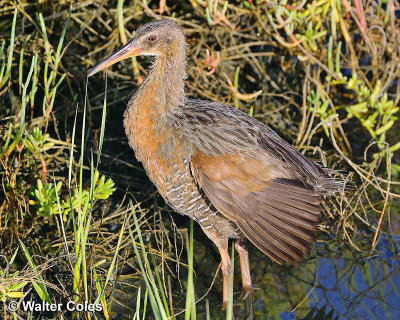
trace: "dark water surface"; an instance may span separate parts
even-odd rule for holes
[[[326,240],[322,239],[316,244],[307,259],[296,266],[280,265],[273,262],[254,247],[250,247],[251,270],[256,292],[254,299],[255,319],[277,319],[290,320],[294,319],[321,320],[346,319],[400,319],[400,237],[383,235],[380,238],[373,255],[368,255],[373,235],[369,231],[363,239],[353,240],[353,244],[364,251],[358,251],[346,241],[339,245],[338,239]],[[206,304],[208,300],[211,319],[226,319],[226,313],[222,308],[222,274],[218,274],[212,288],[209,290],[220,261],[217,249],[200,234],[201,230],[195,228],[194,261],[196,299],[200,299],[209,289],[208,295],[196,304],[197,319],[206,319]],[[186,280],[186,268],[180,268],[180,282],[172,280],[172,290],[175,306],[175,314],[184,308]],[[237,319],[245,319],[244,306],[242,302],[240,269],[237,254],[235,260],[234,311]],[[128,297],[136,291],[125,291],[127,303],[132,305],[136,298]],[[130,316],[122,311],[115,319],[123,319]],[[152,313],[149,309],[145,319],[152,319]],[[184,319],[184,314],[179,314],[176,319]],[[183,256],[182,263],[187,258]]]
[[[257,319],[341,319],[400,319],[400,266],[398,252],[400,245],[399,239],[382,237],[376,249],[376,253],[370,257],[365,253],[358,253],[355,248],[347,245],[341,248],[332,244],[333,250],[319,243],[312,254],[314,258],[282,273],[277,268],[271,275],[266,277],[273,280],[268,284],[262,281],[256,285],[263,291],[258,297],[255,309]]]
[[[303,274],[304,278],[312,281],[305,281],[300,287],[308,291],[308,296],[301,307],[305,309],[309,308],[320,310],[325,306],[326,310],[332,310],[333,316],[326,319],[400,319],[400,270],[399,257],[395,256],[399,247],[399,240],[391,242],[383,238],[377,248],[377,254],[369,258],[358,257],[350,248],[346,251],[339,251],[342,257],[323,257],[315,261]],[[296,319],[294,312],[282,311],[280,315],[280,319]],[[271,318],[279,318],[275,316]]]

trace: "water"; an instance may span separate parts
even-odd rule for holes
[[[354,319],[371,320],[400,319],[400,260],[398,254],[400,247],[400,238],[395,236],[381,236],[373,255],[368,255],[373,235],[369,232],[359,239],[352,242],[363,251],[359,252],[346,241],[338,243],[337,239],[322,240],[316,244],[308,257],[296,266],[280,265],[273,262],[254,247],[250,247],[251,270],[256,292],[254,303],[255,319],[286,320],[302,319],[307,320],[331,320]],[[206,319],[206,299],[209,303],[211,319],[226,319],[225,311],[221,309],[222,301],[222,277],[220,272],[210,290],[212,282],[219,264],[219,256],[216,249],[201,232],[200,228],[195,227],[195,242],[194,259],[196,299],[200,298],[207,292],[207,296],[197,303],[197,319]],[[172,289],[175,313],[180,312],[184,307],[185,298],[186,268],[181,268],[179,274],[181,282],[172,280]],[[245,319],[244,306],[242,302],[240,268],[236,255],[235,263],[234,310],[237,319]],[[132,318],[131,313],[121,311],[116,319],[123,319],[123,315]],[[129,297],[135,290],[125,291],[128,301],[136,298]],[[150,310],[145,319],[152,319],[152,314]],[[180,314],[176,319],[184,319],[184,315]],[[174,264],[170,264],[172,270],[176,270]],[[187,257],[182,257],[183,263]]]
[[[262,291],[258,296],[255,306],[256,319],[282,319],[287,320],[308,318],[307,315],[316,314],[320,309],[324,311],[316,317],[309,317],[316,320],[329,319],[400,319],[400,265],[397,253],[400,246],[399,240],[383,237],[378,244],[375,255],[368,257],[368,253],[358,253],[355,248],[347,245],[341,247],[333,243],[326,245],[317,245],[312,254],[313,258],[290,269],[276,267],[272,274],[254,280]],[[330,250],[329,246],[333,246],[335,250]],[[258,261],[260,266],[263,261]],[[266,277],[270,281],[265,281]]]
[[[338,319],[400,319],[400,264],[395,252],[390,250],[391,245],[387,239],[383,238],[377,248],[378,254],[370,258],[362,259],[352,252],[347,252],[343,258],[322,258],[318,260],[316,271],[316,284],[309,297],[310,307],[319,309],[326,305],[333,310]],[[295,319],[288,317],[282,317],[282,319]],[[397,249],[399,244],[397,240]]]

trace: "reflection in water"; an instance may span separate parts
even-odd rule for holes
[[[256,320],[274,320],[279,319],[290,320],[299,319],[303,320],[372,319],[400,319],[400,262],[398,254],[400,247],[400,237],[382,236],[372,257],[368,255],[372,237],[365,237],[354,244],[365,251],[359,252],[348,244],[338,244],[336,239],[318,242],[314,247],[307,260],[294,267],[287,265],[279,265],[273,262],[254,247],[250,247],[251,271],[256,290],[254,305]],[[217,250],[207,239],[203,239],[202,233],[195,230],[196,235],[194,255],[196,299],[200,299],[206,293],[206,297],[196,304],[197,319],[206,319],[206,305],[209,304],[211,319],[226,319],[226,313],[221,308],[222,285],[221,274],[217,275],[215,282],[210,290],[220,260]],[[181,267],[178,274],[175,263],[167,263],[177,278],[170,276],[171,286],[175,313],[182,312],[185,302],[186,268]],[[245,319],[241,291],[240,268],[237,255],[235,261],[234,311],[237,319]],[[136,301],[136,290],[131,286],[124,286],[123,294],[117,298],[125,301],[126,305],[132,305],[132,301]],[[118,316],[117,319],[132,319],[133,312],[112,307]],[[146,319],[153,319],[151,310],[148,310]],[[176,319],[184,319],[184,314],[180,314]],[[144,286],[136,282],[135,286]]]
[[[320,259],[318,267],[317,285],[310,298],[313,304],[320,306],[326,304],[336,312],[341,318],[348,319],[400,319],[400,276],[399,278],[400,265],[398,260],[394,255],[397,253],[389,251],[392,247],[385,238],[380,244],[377,250],[378,254],[373,257],[365,259],[354,259],[350,251],[345,257],[338,259]]]
[[[366,257],[351,247],[344,248],[329,252],[329,245],[324,246],[320,243],[314,251],[314,256],[321,256],[318,258],[312,259],[288,270],[277,268],[270,276],[266,276],[258,286],[263,291],[258,295],[256,315],[257,319],[396,319],[400,319],[400,263],[396,255],[399,248],[399,240],[382,238],[376,249],[376,254],[371,257]],[[326,310],[324,318],[320,314],[316,317],[311,315],[321,309]]]

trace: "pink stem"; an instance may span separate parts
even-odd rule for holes
[[[360,5],[359,0],[354,0],[356,10],[361,24],[362,29],[365,33],[366,29],[366,24],[362,8],[361,3]]]

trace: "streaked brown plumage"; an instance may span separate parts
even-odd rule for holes
[[[245,290],[251,290],[252,285],[250,275],[247,249],[245,243],[246,238],[272,259],[279,263],[286,261],[293,264],[302,259],[314,240],[320,218],[320,196],[341,190],[342,183],[332,179],[327,171],[301,154],[265,125],[230,106],[214,102],[189,99],[184,94],[184,80],[186,76],[186,41],[182,30],[172,19],[148,23],[136,31],[135,37],[122,48],[100,63],[89,72],[90,76],[118,61],[134,55],[152,55],[156,57],[147,76],[128,104],[125,114],[124,124],[129,143],[138,159],[142,162],[150,178],[168,204],[178,212],[196,220],[210,239],[217,245],[222,257],[224,282],[224,304],[227,300],[230,275],[230,260],[228,252],[228,239],[235,239],[241,263],[243,285]]]

